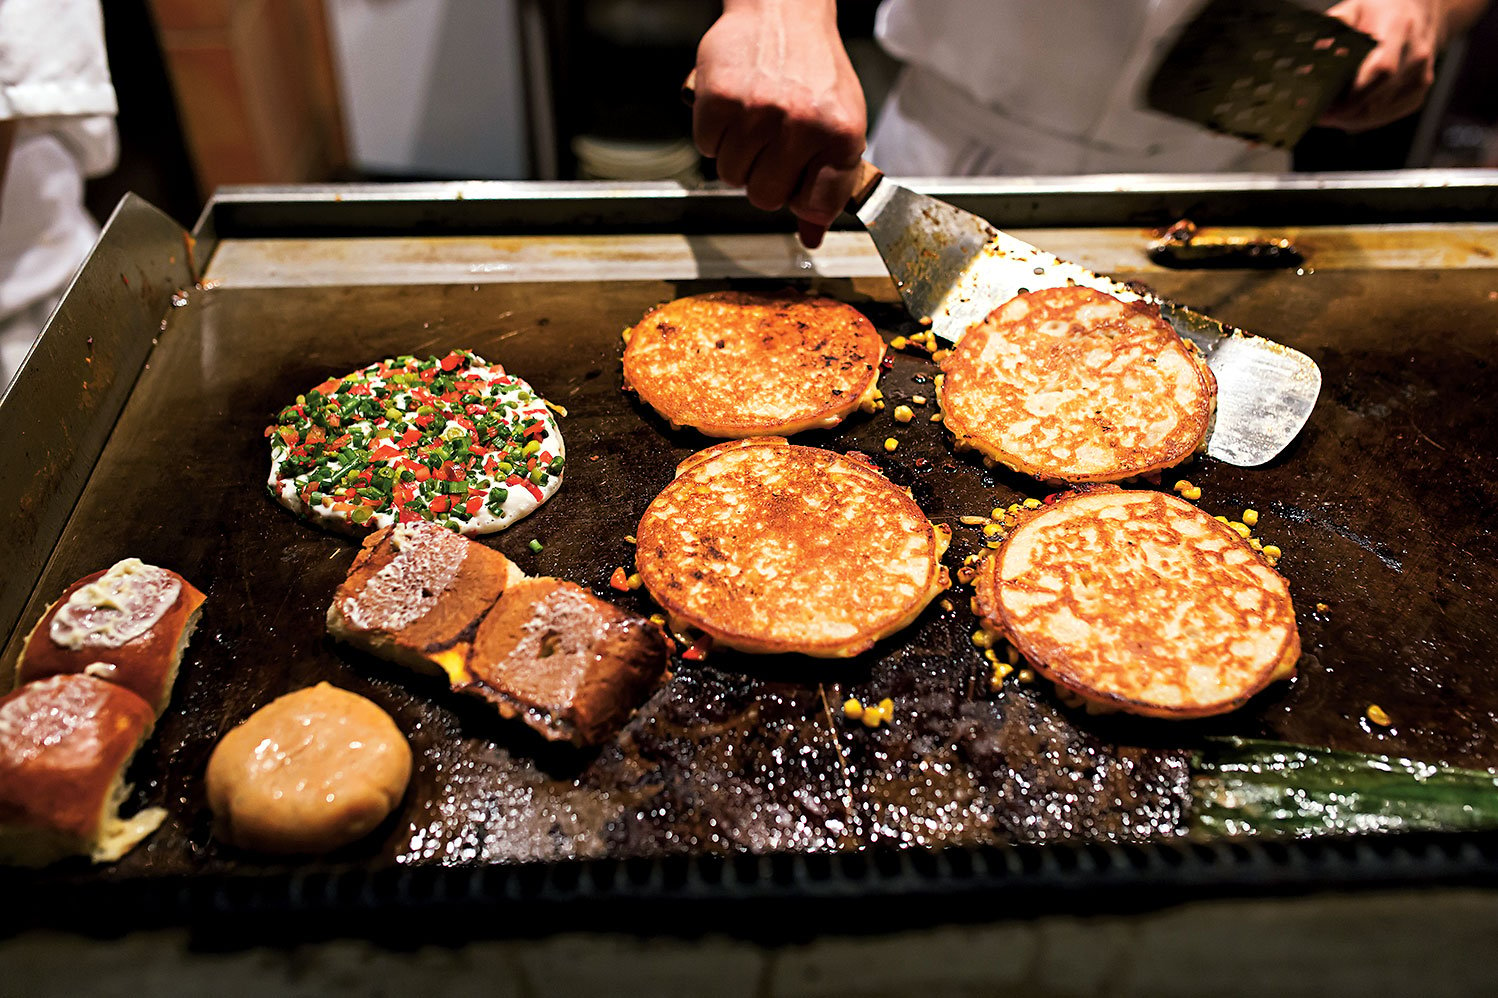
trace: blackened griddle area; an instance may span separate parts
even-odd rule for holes
[[[358,545],[300,523],[265,495],[268,448],[262,432],[277,408],[326,377],[389,356],[466,347],[509,368],[566,410],[567,478],[556,499],[508,531],[483,539],[531,573],[570,579],[642,614],[653,610],[643,592],[618,593],[606,584],[615,567],[633,565],[627,536],[680,459],[710,442],[689,431],[675,432],[620,388],[620,331],[661,300],[722,287],[773,289],[764,282],[615,282],[194,292],[173,314],[7,652],[9,656],[51,592],[125,555],[175,568],[209,595],[170,708],[133,768],[137,801],[164,804],[171,814],[160,832],[112,868],[60,867],[39,876],[44,883],[460,865],[760,852],[844,852],[883,847],[1174,839],[1183,833],[1188,751],[1208,734],[1243,734],[1480,766],[1498,765],[1498,685],[1487,681],[1484,651],[1498,646],[1498,547],[1488,515],[1498,483],[1498,436],[1486,408],[1496,343],[1498,272],[1449,272],[1166,275],[1155,279],[1158,292],[1310,353],[1326,374],[1322,401],[1299,440],[1269,467],[1245,470],[1204,460],[1179,473],[1203,488],[1202,508],[1236,518],[1249,505],[1262,513],[1257,533],[1281,547],[1306,647],[1299,676],[1222,719],[1185,723],[1095,717],[1062,708],[1043,684],[990,686],[991,667],[971,641],[970,587],[957,587],[905,632],[846,663],[715,653],[703,663],[684,663],[610,743],[586,753],[544,743],[521,725],[327,639],[323,614]],[[371,837],[322,860],[268,862],[214,840],[202,789],[203,766],[220,735],[276,695],[324,680],[369,697],[392,713],[417,757],[411,788],[395,816]],[[935,366],[918,354],[897,354],[882,383],[887,409],[796,442],[866,453],[956,537],[945,562],[954,570],[984,539],[957,521],[1049,490],[960,454],[933,415]],[[815,289],[863,308],[887,338],[914,331],[890,286],[825,280]],[[874,730],[840,716],[845,698],[895,701],[894,723]],[[1395,719],[1391,729],[1374,728],[1361,714],[1374,701]],[[902,402],[916,412],[908,425],[891,419]]]

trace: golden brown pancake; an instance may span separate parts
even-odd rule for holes
[[[1047,482],[1117,482],[1181,463],[1203,445],[1215,408],[1216,382],[1203,360],[1160,315],[1157,306],[1123,302],[1100,292],[1077,286],[1028,292],[1010,300],[968,331],[942,364],[943,378],[936,393],[947,425],[960,446],[973,447],[999,463]]]
[[[1003,635],[1039,671],[1062,688],[1102,708],[1166,718],[1200,717],[1233,710],[1272,681],[1293,675],[1300,648],[1294,610],[1286,583],[1246,542],[1225,525],[1181,499],[1164,493],[1103,486],[1064,495],[1022,522],[980,567],[975,607],[987,626]]]
[[[786,434],[835,426],[874,393],[885,345],[869,320],[851,306],[830,299],[790,293],[775,295],[728,291],[681,298],[653,309],[631,331],[623,358],[625,384],[673,425],[692,427],[709,436],[731,438]]]
[[[949,527],[932,525],[908,495],[862,461],[814,448],[792,445],[781,438],[757,438],[717,445],[688,458],[646,511],[637,530],[636,562],[644,585],[678,627],[697,627],[721,644],[753,653],[795,652],[820,657],[854,656],[909,624],[948,582],[939,560],[950,538]]]
[[[151,704],[158,718],[168,703],[183,654],[200,615],[205,596],[179,574],[131,558],[77,580],[47,610],[26,638],[16,670],[16,686],[59,674],[82,673],[127,687]]]

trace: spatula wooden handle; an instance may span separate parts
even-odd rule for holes
[[[884,175],[877,167],[862,158],[857,165],[853,191],[847,205],[849,213],[856,213],[870,197]],[[691,106],[695,103],[696,73],[695,67],[685,79],[680,90],[680,99],[686,106]]]

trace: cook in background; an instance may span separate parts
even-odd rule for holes
[[[119,148],[115,128],[116,100],[106,60],[101,9],[97,0],[0,0],[0,231],[0,387],[9,383],[99,231],[83,205],[83,179],[104,174],[112,168]]]
[[[1023,0],[883,0],[876,18],[875,37],[905,65],[868,140],[868,158],[887,173],[912,176],[1289,170],[1288,152],[1258,146],[1144,109],[1137,96],[1155,62],[1156,44],[1196,14],[1203,0],[1094,0],[1084,4]],[[854,167],[864,150],[865,106],[861,88],[838,35],[834,0],[725,0],[723,14],[703,37],[697,53],[693,135],[702,154],[716,158],[720,178],[746,189],[750,202],[763,209],[791,208],[805,244],[816,246],[851,194]],[[1448,39],[1474,23],[1489,0],[1344,0],[1327,11],[1379,41],[1359,70],[1349,95],[1326,115],[1323,124],[1357,132],[1397,120],[1421,106],[1433,80],[1435,56]]]

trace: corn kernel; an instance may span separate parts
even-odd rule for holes
[[[632,573],[626,577],[626,585],[631,590],[637,590],[641,588],[642,582],[640,575],[637,573]]]
[[[917,405],[926,405],[928,400],[926,396],[920,395],[915,395],[910,398],[912,402]]]
[[[997,663],[993,669],[992,680],[992,686],[997,687],[1014,671],[1013,667],[1005,663]]]
[[[883,446],[887,452],[894,452],[898,447],[899,443],[896,438],[891,437],[885,439]]]
[[[876,728],[882,723],[884,719],[877,706],[871,705],[865,707],[862,713],[861,719],[864,725],[869,728]]]
[[[1041,507],[1042,503],[1040,500],[1033,498],[1026,498],[1021,505],[1026,509],[1037,509]]]
[[[942,413],[938,412],[931,415],[929,419],[930,422],[941,422],[943,418]]]
[[[1003,532],[1003,528],[999,524],[989,523],[982,528],[982,532],[986,538],[994,538],[998,536]]]
[[[1226,524],[1229,522],[1226,517],[1221,515],[1216,515],[1218,516],[1214,516],[1214,519],[1221,523]]]
[[[1173,487],[1174,492],[1182,493],[1194,487],[1191,482],[1184,480],[1178,480]]]
[[[1006,660],[1012,666],[1018,666],[1020,659],[1019,650],[1010,644],[1006,649]]]
[[[1250,538],[1248,540],[1250,547],[1257,551],[1262,551],[1263,546],[1261,542],[1258,538]]]
[[[886,722],[892,721],[893,713],[893,703],[891,698],[883,698],[876,707],[882,719]]]
[[[842,710],[845,717],[852,719],[857,719],[863,716],[864,712],[864,708],[858,699],[849,697],[842,706]]]
[[[1262,552],[1267,558],[1274,559],[1279,559],[1283,553],[1277,545],[1263,545]]]
[[[908,342],[905,336],[896,336],[891,341],[890,345],[893,349],[900,350],[906,349]]]
[[[1034,682],[1035,678],[1035,673],[1030,668],[1023,668],[1018,670],[1016,675],[1017,681],[1023,684],[1028,684]]]
[[[989,632],[980,628],[972,633],[971,638],[973,645],[982,649],[988,649],[992,648],[995,640],[993,635]]]
[[[663,614],[656,613],[651,615],[648,619],[658,626],[665,626],[666,622],[666,619]]]
[[[949,349],[937,349],[932,352],[931,359],[935,362],[940,363],[949,357],[952,351]]]
[[[1247,526],[1252,527],[1256,526],[1259,518],[1259,514],[1257,510],[1250,508],[1244,510],[1242,520]]]
[[[1194,486],[1185,490],[1181,493],[1182,497],[1188,500],[1194,501],[1200,499],[1202,495],[1202,490],[1198,487]]]
[[[624,539],[628,544],[633,545],[637,544],[637,538],[633,535],[625,535]]]
[[[1370,704],[1367,708],[1365,712],[1367,719],[1372,723],[1381,727],[1388,727],[1392,724],[1392,720],[1388,714],[1378,704]]]
[[[892,415],[896,421],[902,423],[909,423],[913,418],[913,410],[907,405],[897,405]]]
[[[990,539],[985,542],[986,546],[991,549],[997,549],[1002,546],[1003,541],[999,539]]]
[[[1250,528],[1246,524],[1236,521],[1228,521],[1227,525],[1242,538],[1246,539],[1250,536],[1251,532]]]
[[[622,340],[626,345],[631,341],[633,329],[631,328],[625,328],[621,335]]]
[[[995,664],[999,664],[999,659],[996,651],[992,648],[984,650],[984,658]]]

